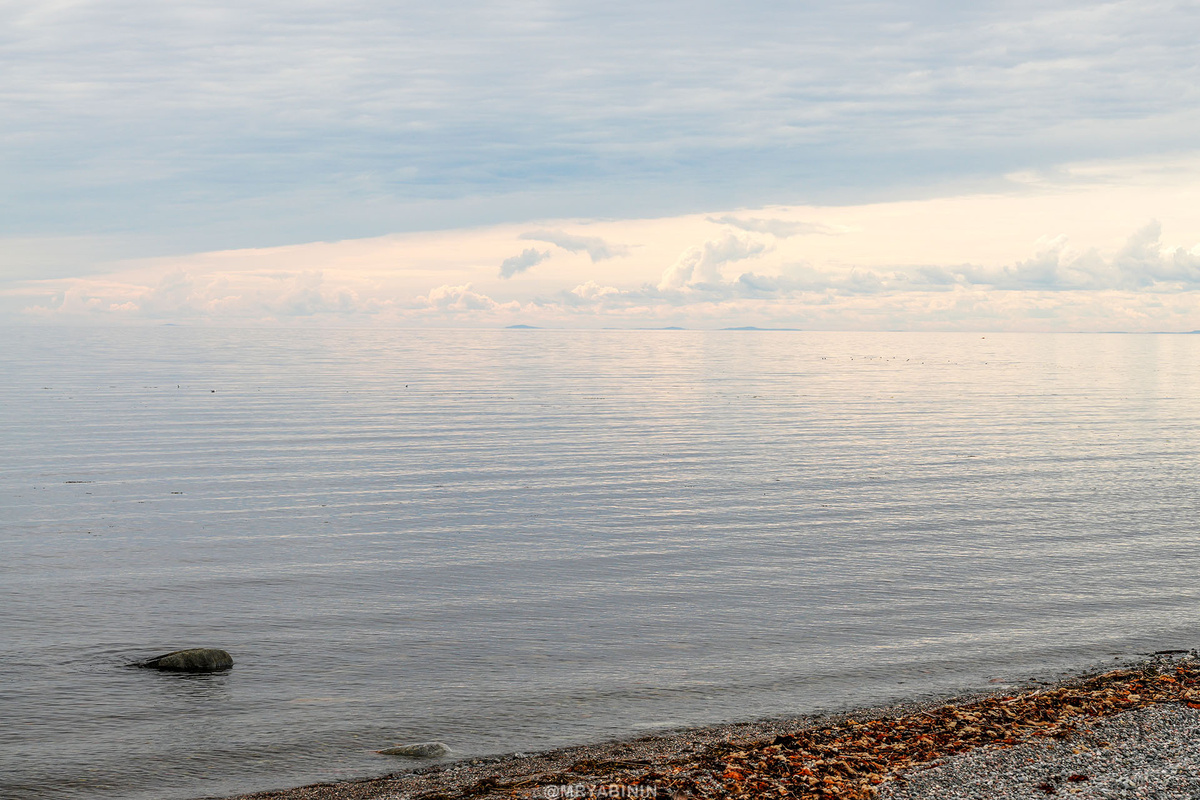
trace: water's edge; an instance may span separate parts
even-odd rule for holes
[[[1116,670],[1159,669],[1180,657],[1200,659],[1200,650],[1181,651],[1171,647],[1165,651],[1137,654],[1075,670],[1042,673],[976,691],[920,693],[904,699],[819,711],[804,715],[772,717],[681,728],[568,745],[537,752],[511,752],[471,758],[443,758],[418,766],[370,774],[346,780],[258,790],[249,793],[198,797],[191,800],[311,800],[314,789],[321,789],[321,800],[398,798],[432,791],[447,797],[485,780],[510,781],[517,777],[569,773],[566,768],[583,760],[597,763],[642,761],[652,764],[733,741],[749,746],[800,730],[835,726],[850,719],[861,721],[919,714],[949,705],[962,706],[990,697],[1013,695],[1074,684]]]

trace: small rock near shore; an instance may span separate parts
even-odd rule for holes
[[[450,749],[446,744],[439,742],[421,742],[394,746],[377,751],[379,754],[401,756],[412,758],[434,758],[443,756],[449,753]]]
[[[209,648],[191,648],[168,653],[140,662],[136,666],[166,671],[183,672],[214,672],[228,669],[233,666],[233,660],[229,653],[221,649]]]

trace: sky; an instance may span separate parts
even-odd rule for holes
[[[870,330],[1196,330],[1200,316],[1200,2],[767,2],[386,2],[64,0],[0,2],[0,323],[13,324],[374,325],[408,327],[781,327]]]

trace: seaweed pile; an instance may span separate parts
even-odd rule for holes
[[[1200,710],[1200,661],[1186,660],[1149,662],[1134,669],[1112,671],[1053,688],[987,698],[899,716],[844,720],[759,741],[721,743],[696,754],[661,763],[583,760],[558,773],[528,776],[516,781],[482,781],[454,797],[502,796],[543,797],[553,796],[539,787],[588,787],[581,796],[598,795],[597,788],[607,787],[606,796],[638,796],[635,787],[654,787],[655,797],[748,798],[796,798],[800,800],[868,800],[876,786],[937,759],[983,746],[1009,746],[1038,737],[1067,738],[1092,720],[1151,705],[1179,702]],[[419,796],[423,800],[450,796],[431,793]],[[559,788],[559,796],[570,796],[569,789]]]

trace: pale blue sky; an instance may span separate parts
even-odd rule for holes
[[[13,282],[97,274],[118,260],[563,219],[641,219],[774,206],[843,206],[1004,190],[1013,172],[1052,174],[1063,163],[1162,158],[1194,151],[1200,141],[1200,5],[1195,2],[1019,2],[966,4],[943,2],[456,2],[171,2],[58,0],[53,2],[0,2],[0,165],[0,281]],[[1128,237],[1162,213],[1151,210],[1128,219]]]

